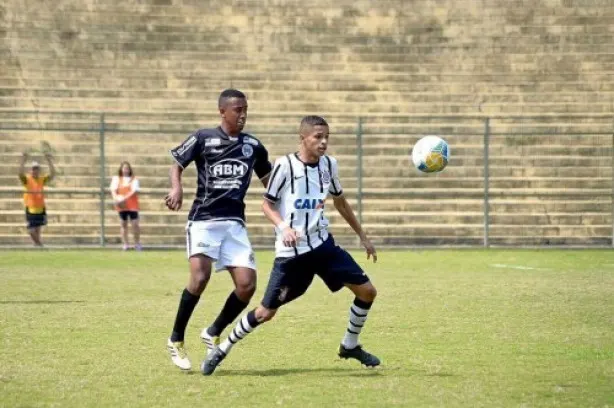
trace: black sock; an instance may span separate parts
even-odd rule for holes
[[[353,304],[363,309],[367,309],[368,310],[370,309],[373,303],[374,302],[366,302],[356,297],[355,298]]]
[[[257,321],[255,314],[256,309],[254,309],[248,313],[246,317],[247,319],[247,321],[252,328],[255,328],[262,323]]]
[[[229,296],[223,308],[218,316],[211,326],[207,330],[208,334],[212,336],[219,336],[226,327],[246,308],[248,304],[239,298],[234,291]]]
[[[175,342],[184,340],[184,336],[186,327],[194,309],[199,301],[200,296],[191,294],[186,287],[183,291],[180,301],[171,337],[171,341]]]

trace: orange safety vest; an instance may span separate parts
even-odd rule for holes
[[[131,196],[123,203],[122,207],[115,205],[115,210],[120,211],[139,211],[139,207],[138,192],[134,192],[136,193]],[[133,178],[128,184],[124,184],[124,177],[119,177],[119,181],[118,186],[116,190],[116,194],[124,196],[129,194],[132,189],[132,184],[137,178]]]
[[[30,174],[26,174],[25,177],[20,177],[26,191],[23,197],[25,206],[29,213],[34,214],[40,214],[44,212],[45,206],[43,190],[44,186],[49,180],[49,176],[45,175],[35,178]]]

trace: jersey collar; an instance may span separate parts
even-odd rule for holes
[[[302,163],[306,166],[314,168],[320,167],[319,166],[320,159],[318,159],[318,162],[314,163],[309,163],[303,162],[300,158],[297,151],[296,153],[295,151],[294,155],[297,160]]]
[[[242,142],[243,138],[243,134],[241,131],[239,134],[236,138],[233,138],[226,134],[222,127],[218,125],[217,129],[221,137],[226,140],[233,142]]]

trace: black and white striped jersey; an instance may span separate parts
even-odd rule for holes
[[[211,129],[200,129],[186,139],[182,144],[171,150],[171,154],[177,163],[183,168],[194,162],[197,170],[198,184],[196,195],[188,219],[192,221],[221,220],[236,220],[243,223],[245,219],[244,207],[244,199],[251,180],[253,170],[261,180],[270,173],[272,168],[268,158],[268,152],[259,140],[246,133],[240,133],[238,137],[230,137],[219,127]]]
[[[276,208],[285,222],[291,227],[296,230],[299,236],[297,247],[284,247],[280,231],[276,231],[276,241],[275,245],[277,257],[291,257],[308,252],[319,246],[327,239],[329,234],[327,228],[329,223],[324,214],[325,201],[329,192],[333,195],[338,196],[342,194],[342,188],[339,180],[337,162],[333,157],[325,156],[321,157],[318,163],[311,164],[302,162],[296,153],[278,158],[275,162],[265,197],[269,201],[276,204]]]

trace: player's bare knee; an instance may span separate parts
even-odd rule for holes
[[[192,270],[190,278],[189,288],[188,288],[191,293],[199,295],[203,292],[206,287],[209,280],[210,274],[205,271],[199,270]]]
[[[356,296],[361,300],[367,302],[372,303],[375,299],[377,295],[377,290],[370,282],[363,285],[359,286],[359,290],[355,291]]]
[[[243,301],[248,302],[251,298],[255,292],[256,288],[256,281],[247,281],[245,282],[241,282],[237,283],[235,291],[237,296]]]
[[[375,287],[371,284],[369,284],[369,286],[367,290],[367,295],[370,299],[370,300],[372,303],[375,299],[377,295],[377,291]]]

